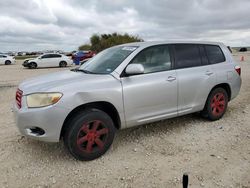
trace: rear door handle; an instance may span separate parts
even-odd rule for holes
[[[177,79],[175,78],[177,77],[170,76],[167,78],[167,81],[171,82]]]
[[[209,76],[213,74],[214,73],[210,71],[206,71],[206,73],[205,74]]]

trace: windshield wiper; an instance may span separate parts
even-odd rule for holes
[[[87,70],[77,68],[75,69],[71,69],[71,71],[78,72],[82,72],[88,74],[96,74],[92,72]]]

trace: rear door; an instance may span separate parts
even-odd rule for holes
[[[181,115],[193,112],[202,110],[205,104],[208,95],[210,91],[216,82],[216,76],[215,72],[210,65],[203,45],[197,44],[175,44],[174,46],[175,66],[177,74],[178,80],[178,115]]]
[[[128,76],[125,76],[121,78],[123,90],[124,101],[124,105],[127,127],[154,121],[162,119],[169,117],[173,117],[177,115],[177,84],[176,71],[172,69],[172,62],[170,56],[170,49],[168,45],[159,45],[151,47],[142,50],[130,63],[141,64],[144,66],[145,72],[144,74]]]

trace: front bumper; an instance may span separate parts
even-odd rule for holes
[[[14,116],[15,116],[16,124],[21,134],[33,139],[34,139],[47,142],[58,142],[60,139],[60,135],[61,131],[64,121],[68,114],[68,110],[64,108],[55,106],[55,105],[50,106],[41,108],[27,108],[23,107],[19,110],[16,104],[15,104],[13,108]]]

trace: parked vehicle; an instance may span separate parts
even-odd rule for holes
[[[22,65],[25,67],[31,68],[46,67],[66,67],[68,65],[72,64],[72,60],[70,60],[70,58],[64,55],[60,54],[56,54],[50,53],[52,54],[44,54],[32,59],[25,59]]]
[[[4,54],[0,54],[0,64],[10,65],[11,64],[15,63],[15,58],[13,56],[9,56]]]
[[[76,65],[83,64],[80,62],[82,62],[86,59],[92,58],[95,54],[94,52],[90,51],[79,51],[77,52],[72,55],[73,63]]]
[[[91,59],[92,58],[87,58],[85,59],[81,61],[80,60],[80,65],[82,65]]]
[[[141,43],[133,43],[116,46],[103,51],[84,64],[80,68],[42,76],[25,81],[19,85],[16,95],[15,114],[17,122],[17,126],[22,134],[41,141],[58,142],[62,138],[68,150],[77,160],[92,160],[104,154],[112,144],[116,130],[153,122],[196,112],[201,112],[201,115],[213,121],[221,118],[226,111],[228,103],[238,95],[241,85],[241,69],[234,61],[227,47],[221,43],[183,42],[143,42]]]

